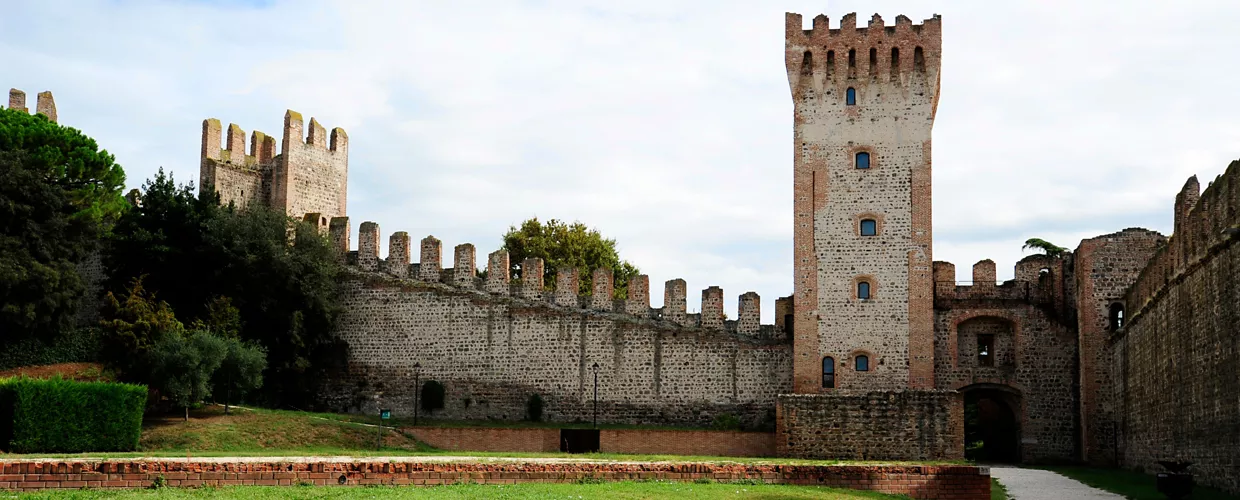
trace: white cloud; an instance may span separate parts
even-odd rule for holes
[[[498,247],[500,233],[528,216],[582,220],[618,240],[622,253],[652,275],[652,302],[661,304],[662,281],[681,276],[689,281],[691,301],[708,285],[722,285],[731,316],[739,294],[753,289],[765,297],[764,321],[771,322],[774,298],[791,293],[791,105],[783,64],[783,12],[842,14],[929,17],[937,8],[944,22],[943,78],[934,149],[936,259],[954,261],[963,280],[973,262],[989,257],[1009,276],[1024,239],[1035,235],[1072,248],[1083,238],[1139,225],[1169,233],[1171,201],[1187,175],[1212,180],[1240,150],[1231,85],[1238,70],[1227,64],[1240,35],[1229,28],[1240,15],[1240,5],[1225,1],[1139,2],[1118,9],[1106,2],[860,1],[543,1],[275,2],[270,5],[201,2],[22,0],[7,3],[0,25],[0,58],[7,68],[0,84],[56,94],[62,122],[82,129],[118,156],[135,188],[162,165],[182,180],[196,179],[200,120],[209,117],[275,133],[288,107],[350,132],[350,217],[379,222],[384,233],[435,234],[449,247],[469,240],[482,255]]]

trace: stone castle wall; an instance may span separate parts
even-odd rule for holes
[[[1113,339],[1112,376],[1117,382],[1114,388],[1120,430],[1119,451],[1123,465],[1160,472],[1159,460],[1188,460],[1199,482],[1240,492],[1240,375],[1240,263],[1240,162],[1235,162],[1201,194],[1194,177],[1177,198],[1174,234],[1147,265],[1124,299],[1130,318]]]
[[[964,457],[963,399],[956,391],[851,391],[843,390],[825,394],[806,395],[792,394],[779,396],[776,437],[777,456],[824,459],[879,460],[958,460]]]
[[[594,365],[598,366],[599,422],[707,426],[723,414],[732,414],[750,428],[772,428],[776,395],[790,391],[791,369],[790,345],[772,327],[744,321],[723,321],[721,290],[713,286],[703,292],[703,315],[684,315],[683,281],[674,280],[668,290],[680,310],[649,308],[649,296],[636,296],[632,287],[629,299],[613,301],[607,273],[597,274],[595,296],[576,297],[572,273],[562,272],[555,291],[545,291],[540,278],[517,284],[507,282],[508,257],[500,252],[490,255],[487,283],[473,277],[472,246],[457,246],[457,268],[439,269],[438,240],[424,239],[422,263],[410,266],[407,253],[400,251],[384,260],[377,259],[377,225],[364,223],[356,258],[343,289],[338,334],[350,345],[349,372],[333,379],[324,400],[334,410],[374,412],[379,405],[406,414],[413,413],[415,371],[421,381],[436,380],[446,387],[445,408],[433,414],[437,418],[476,420],[519,420],[525,418],[527,398],[536,393],[545,401],[544,419],[555,421],[589,421],[593,418]],[[757,310],[743,309],[738,317],[756,316]],[[531,258],[526,268],[541,267],[541,262]],[[348,226],[335,218],[333,227]],[[336,239],[343,249],[348,240]]]
[[[823,357],[833,357],[836,365],[835,388],[865,390],[933,387],[933,324],[932,310],[930,199],[931,132],[937,101],[941,36],[938,17],[915,26],[903,15],[889,28],[876,14],[866,27],[858,28],[855,13],[842,17],[839,29],[829,29],[826,16],[815,17],[812,30],[803,30],[801,15],[787,14],[785,61],[795,109],[794,146],[794,228],[796,393],[813,393],[834,390],[822,387]],[[871,359],[869,371],[839,370],[840,361],[863,353]],[[858,226],[861,219],[874,219],[878,228],[876,236],[861,236]],[[859,281],[870,283],[871,299],[859,298],[855,292]],[[857,154],[868,153],[869,168],[855,168]],[[856,103],[846,102],[852,93]]]
[[[1029,463],[1071,461],[1077,456],[1074,437],[1077,428],[1074,384],[1077,341],[1073,325],[1055,308],[1064,290],[1063,282],[1070,281],[1065,260],[1032,255],[1016,265],[1016,279],[997,285],[994,261],[984,260],[974,265],[972,285],[958,285],[955,281],[955,266],[946,262],[935,262],[936,297],[935,362],[936,388],[944,390],[998,390],[1015,396],[1004,400],[1013,403],[1012,411],[1019,419],[1021,460]],[[994,351],[988,367],[978,357],[978,335],[994,335]]]

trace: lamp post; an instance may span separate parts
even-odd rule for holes
[[[414,376],[415,380],[414,393],[414,426],[418,425],[419,410],[420,402],[419,398],[420,396],[420,363],[415,362],[414,367]]]
[[[598,372],[599,366],[597,362],[592,365],[592,369],[594,373],[594,390],[593,413],[593,425],[597,430],[598,404]]]

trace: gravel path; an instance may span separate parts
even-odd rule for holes
[[[1010,497],[1016,500],[1124,500],[1122,496],[1091,487],[1080,482],[1050,471],[1009,467],[990,467],[991,476],[1005,486]]]

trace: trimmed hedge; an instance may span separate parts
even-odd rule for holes
[[[148,389],[141,385],[99,382],[79,382],[60,378],[40,379],[18,377],[0,380],[0,448],[15,453],[69,453],[115,451],[133,451],[138,445]]]

